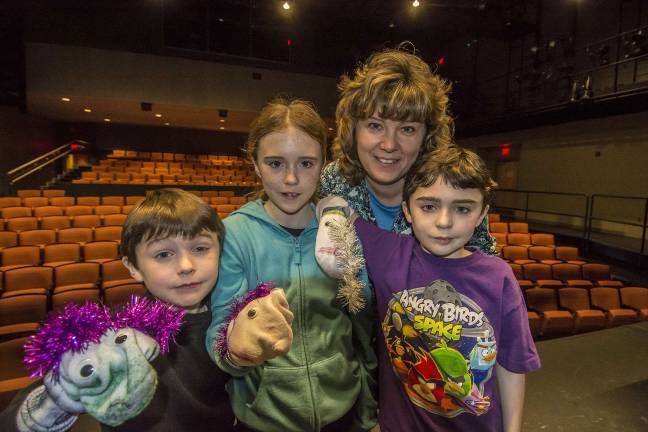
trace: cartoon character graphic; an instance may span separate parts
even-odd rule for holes
[[[497,348],[494,338],[490,337],[482,338],[478,337],[477,342],[470,354],[470,369],[473,375],[476,385],[479,386],[490,377],[491,371],[496,362]]]
[[[430,412],[451,418],[464,412],[479,415],[487,412],[490,406],[490,398],[483,394],[483,384],[490,379],[496,356],[496,344],[492,334],[492,328],[475,302],[461,295],[446,280],[436,280],[426,286],[395,293],[382,324],[387,351],[394,372],[399,379],[412,403]]]

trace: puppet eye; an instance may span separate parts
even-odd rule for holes
[[[124,343],[127,339],[128,338],[126,334],[122,334],[122,335],[117,336],[114,341],[116,344],[120,344]]]
[[[80,376],[84,378],[86,378],[90,376],[94,373],[95,369],[93,365],[89,364],[85,364],[87,365],[82,366],[80,370]]]

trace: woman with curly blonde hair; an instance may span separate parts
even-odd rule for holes
[[[338,86],[340,97],[336,110],[337,134],[333,146],[334,161],[322,171],[320,196],[342,196],[360,216],[386,230],[403,233],[410,232],[410,227],[403,215],[402,208],[404,178],[416,160],[436,148],[452,144],[454,122],[448,111],[450,84],[431,70],[429,65],[418,56],[402,49],[391,49],[375,53],[350,76],[343,76]],[[494,239],[488,234],[486,218],[469,243],[491,254],[496,254]]]

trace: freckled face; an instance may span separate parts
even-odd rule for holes
[[[483,197],[479,189],[456,189],[439,178],[435,183],[427,187],[420,187],[409,197],[409,205],[403,204],[403,213],[412,226],[413,233],[423,248],[428,252],[436,256],[447,258],[458,258],[466,256],[470,253],[464,248],[472,236],[476,227],[481,223],[488,210],[488,205],[482,209]]]
[[[427,130],[423,123],[411,121],[400,121],[381,118],[375,113],[367,119],[358,121],[356,128],[356,138],[358,157],[367,175],[367,179],[374,190],[404,182],[404,178],[415,161],[423,142]]]

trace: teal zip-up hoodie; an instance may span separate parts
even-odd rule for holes
[[[371,372],[376,368],[376,359],[371,346],[370,337],[372,327],[370,305],[360,314],[350,315],[336,298],[337,282],[323,273],[314,257],[317,221],[314,217],[298,237],[294,237],[268,215],[260,199],[246,205],[225,219],[226,234],[220,261],[219,277],[211,298],[212,323],[207,335],[207,350],[221,368],[235,377],[227,385],[235,415],[248,426],[259,431],[296,432],[318,431],[322,427],[340,418],[353,408],[356,430],[368,430],[376,424],[376,401],[372,393],[375,385]],[[272,282],[278,287],[283,288],[293,315],[293,342],[290,352],[253,368],[238,368],[218,357],[213,347],[219,329],[227,317],[232,300],[243,296],[262,282]]]

